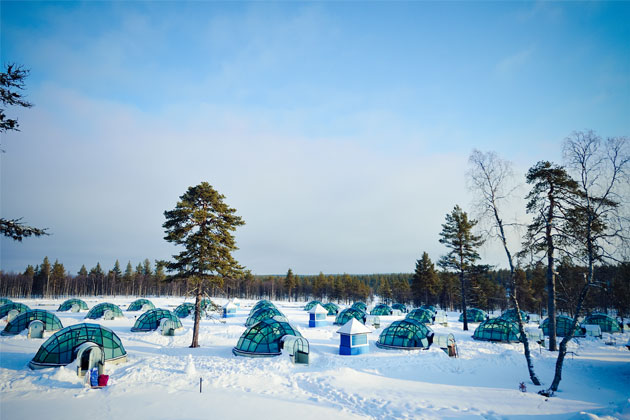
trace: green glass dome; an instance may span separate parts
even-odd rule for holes
[[[352,306],[351,308],[361,310],[359,311],[367,312],[367,305],[363,302],[355,302]]]
[[[391,307],[389,305],[383,304],[379,304],[371,310],[370,315],[384,316],[391,315],[392,315],[393,311]]]
[[[395,321],[388,327],[382,331],[376,344],[379,348],[394,349],[405,349],[409,350],[418,349],[425,349],[429,347],[433,340],[433,332],[430,328],[419,322],[412,319],[402,319],[404,320]]]
[[[514,309],[509,309],[502,313],[500,317],[499,318],[507,320],[513,322],[518,322],[516,310]],[[520,310],[521,317],[524,323],[528,323],[529,321],[529,314],[522,310]]]
[[[87,304],[83,300],[74,298],[72,298],[65,301],[59,306],[57,310],[58,312],[62,312],[67,311],[71,309],[73,305],[78,305],[81,311],[82,310],[88,310],[88,308]]]
[[[260,357],[266,357],[277,356],[281,354],[282,342],[282,338],[287,335],[301,337],[302,335],[292,326],[287,322],[271,318],[263,320],[248,328],[245,331],[239,339],[236,346],[232,350],[233,354],[237,356]]]
[[[263,308],[267,308],[271,307],[272,308],[276,308],[276,306],[271,302],[267,300],[261,300],[254,305],[250,311],[250,315],[257,311],[258,310]]]
[[[422,309],[426,309],[430,311],[434,314],[438,313],[437,312],[437,308],[433,305],[423,305],[419,308]]]
[[[599,325],[602,332],[613,333],[621,332],[620,326],[616,319],[613,318],[606,314],[600,313],[594,313],[584,318],[583,324],[592,325]]]
[[[340,312],[337,316],[334,322],[334,325],[345,325],[351,318],[355,318],[359,321],[364,324],[366,319],[366,314],[362,311],[357,309],[351,308],[347,308]]]
[[[468,322],[472,322],[476,323],[478,322],[482,322],[486,320],[487,316],[486,312],[480,309],[474,308],[467,308],[466,313]],[[460,314],[459,321],[463,323],[463,314],[464,313]]]
[[[1,297],[0,298],[0,306],[10,303],[14,302],[13,301],[7,298]]]
[[[340,309],[338,305],[334,303],[330,302],[323,305],[323,307],[328,311],[328,315],[335,315],[335,316],[339,313],[339,309]]]
[[[435,314],[427,309],[417,308],[408,313],[405,318],[408,319],[412,319],[422,324],[433,324],[434,322]]]
[[[318,300],[313,300],[306,304],[304,308],[305,311],[308,311],[318,304],[323,306],[322,302],[321,302]]]
[[[564,337],[569,335],[573,319],[567,316],[563,315],[556,315],[556,336],[560,337]],[[549,318],[547,318],[541,323],[541,328],[545,336],[549,336]],[[575,328],[573,336],[575,337],[579,337],[584,335],[578,323]]]
[[[103,317],[105,312],[109,310],[113,312],[115,318],[124,317],[124,316],[121,310],[118,306],[111,303],[101,303],[94,306],[87,314],[85,318],[88,319],[97,319]]]
[[[146,304],[148,307],[148,309],[155,309],[155,306],[150,300],[146,299],[137,299],[128,306],[127,311],[137,311],[141,310]]]
[[[399,303],[395,303],[392,305],[392,309],[401,311],[403,313],[407,313],[408,311],[406,305]]]
[[[246,326],[251,326],[263,320],[272,318],[278,316],[284,317],[284,314],[274,307],[265,307],[258,310],[250,315],[247,319],[245,323]]]
[[[185,318],[189,316],[194,316],[195,308],[195,303],[185,302],[176,307],[174,311],[173,311],[176,316],[180,318]],[[204,317],[206,316],[206,312],[202,307],[200,316]]]
[[[44,310],[37,309],[33,310],[29,310],[20,314],[14,319],[6,325],[5,329],[1,333],[1,335],[16,335],[27,328],[32,321],[39,320],[43,322],[45,331],[55,331],[59,330],[63,327],[61,322],[57,316],[51,312],[46,311]]]
[[[208,307],[212,307],[216,305],[208,298],[204,298],[202,299],[201,300],[201,307],[202,309],[207,310]]]
[[[175,314],[168,310],[164,309],[151,309],[142,314],[136,321],[134,325],[131,329],[132,332],[152,331],[157,329],[160,325],[160,321],[165,318],[169,319],[175,322],[174,329],[182,328],[182,324],[179,318]]]
[[[56,332],[43,343],[29,365],[32,369],[61,366],[67,365],[75,359],[76,355],[75,350],[82,344],[86,342],[92,342],[98,345],[103,349],[106,361],[123,361],[127,354],[120,339],[113,331],[98,324],[82,323],[66,327],[61,330]]]
[[[483,322],[474,330],[473,338],[477,340],[507,342],[519,342],[520,334],[516,323],[500,318],[496,318],[494,319],[490,319]]]
[[[12,310],[16,310],[20,313],[26,312],[27,311],[31,309],[26,305],[25,305],[21,303],[13,302],[1,306],[0,309],[0,319],[6,317],[8,313]]]

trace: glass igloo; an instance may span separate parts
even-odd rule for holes
[[[466,309],[467,321],[470,322],[476,323],[485,321],[487,319],[487,315],[486,312],[480,309],[476,308],[468,308]],[[464,319],[463,314],[460,314],[459,321],[463,322]]]
[[[173,328],[176,329],[182,328],[182,324],[179,318],[175,314],[168,310],[159,308],[149,310],[142,314],[136,321],[134,325],[131,329],[132,332],[140,332],[156,330],[160,325],[161,320],[165,318],[172,320],[174,323]]]
[[[359,301],[354,303],[351,308],[361,310],[359,311],[367,312],[367,305],[363,302]]]
[[[602,313],[594,313],[584,318],[583,324],[590,325],[599,325],[601,329],[601,332],[614,333],[622,332],[620,326],[616,319],[606,314]]]
[[[263,320],[272,318],[278,316],[284,317],[284,314],[274,307],[264,307],[251,314],[247,319],[245,323],[246,326],[251,326]]]
[[[10,303],[12,303],[12,300],[7,298],[1,297],[0,298],[0,306]]]
[[[556,315],[556,336],[560,337],[564,337],[569,335],[573,321],[573,319],[567,316],[563,315]],[[541,328],[545,336],[549,336],[549,318],[547,318],[541,323]],[[584,335],[578,323],[574,329],[573,337],[579,337]]]
[[[318,300],[314,300],[309,302],[304,306],[304,310],[307,311],[308,311],[318,304],[323,306],[322,302],[321,302]]]
[[[0,309],[0,319],[6,317],[11,310],[15,310],[21,313],[31,310],[28,306],[21,303],[16,302],[12,302],[1,306]]]
[[[422,324],[433,324],[434,322],[435,314],[427,309],[418,308],[414,309],[407,314],[405,318],[408,319],[412,319]]]
[[[366,317],[366,313],[360,310],[353,308],[347,308],[340,312],[337,316],[334,322],[334,325],[344,325],[352,318],[356,319],[365,325]]]
[[[248,328],[245,331],[239,339],[232,351],[235,356],[260,357],[271,357],[280,355],[282,347],[282,338],[287,335],[302,337],[302,335],[292,326],[288,322],[272,318],[263,320]]]
[[[500,318],[496,318],[494,319],[490,319],[483,322],[474,330],[473,338],[477,340],[504,342],[508,343],[511,342],[520,342],[520,334],[517,325],[513,322]]]
[[[185,302],[176,307],[174,311],[173,311],[176,316],[180,318],[185,318],[189,316],[194,316],[195,310],[195,303]],[[201,312],[201,317],[206,317],[206,312],[202,307]]]
[[[73,305],[77,305],[79,308],[79,310],[88,310],[88,307],[85,301],[82,300],[77,298],[72,298],[65,301],[58,307],[57,311],[59,312],[63,312],[68,311],[72,309]]]
[[[437,308],[433,305],[427,305],[425,304],[420,307],[421,309],[425,309],[429,310],[434,314],[438,313],[437,312]]]
[[[507,320],[513,322],[518,322],[517,316],[516,309],[509,309],[504,312],[503,312],[499,318]],[[521,318],[524,323],[528,323],[529,321],[529,314],[522,310],[520,310]]]
[[[76,349],[82,344],[88,342],[94,343],[99,346],[103,350],[106,362],[121,362],[126,360],[127,354],[120,339],[112,330],[97,324],[86,323],[82,323],[66,327],[56,332],[43,343],[34,357],[29,364],[30,369],[48,368],[67,365],[75,359],[76,355]]]
[[[64,327],[58,317],[53,313],[39,309],[34,310],[29,310],[20,314],[6,325],[5,329],[0,334],[3,335],[16,335],[28,328],[30,323],[36,320],[43,321],[45,331],[57,331]]]
[[[127,311],[138,311],[144,308],[149,309],[155,309],[155,306],[150,300],[141,298],[142,299],[138,299],[133,302],[128,306]]]
[[[88,319],[97,319],[103,317],[106,311],[111,311],[115,318],[124,317],[124,316],[121,310],[118,306],[111,303],[101,303],[94,306],[87,314],[85,318]]]
[[[392,305],[392,309],[401,311],[401,313],[407,313],[408,311],[406,305],[399,303],[395,303]]]
[[[383,316],[385,316],[392,315],[393,311],[391,307],[389,305],[383,304],[379,304],[371,310],[370,315]]]
[[[434,333],[430,328],[423,324],[412,319],[402,319],[404,320],[395,321],[388,327],[382,331],[376,344],[378,347],[388,349],[403,349],[407,350],[422,349],[427,349],[432,343]]]
[[[250,314],[252,314],[258,310],[264,308],[269,308],[267,307],[276,308],[276,306],[271,302],[267,300],[261,300],[254,305],[250,311]]]
[[[332,315],[336,316],[339,312],[339,307],[337,304],[330,302],[323,305],[323,307],[328,310],[328,315]]]

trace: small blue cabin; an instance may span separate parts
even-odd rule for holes
[[[326,319],[328,312],[322,305],[318,304],[314,306],[309,310],[309,327],[319,327],[328,325],[328,321]]]
[[[223,306],[222,311],[222,317],[225,318],[234,317],[236,316],[237,306],[231,301],[227,303],[227,304]]]
[[[352,318],[336,332],[340,334],[340,342],[339,355],[355,355],[367,353],[369,352],[369,347],[367,335],[371,332],[371,330],[355,318]]]

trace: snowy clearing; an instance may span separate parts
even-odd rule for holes
[[[27,339],[25,332],[17,336],[0,336],[0,418],[4,420],[45,418],[49,420],[86,418],[99,419],[122,417],[160,419],[242,419],[246,418],[303,419],[339,418],[350,419],[401,419],[480,418],[488,419],[555,418],[613,418],[630,419],[630,352],[626,347],[630,333],[615,334],[615,345],[605,345],[603,340],[584,338],[571,343],[559,391],[554,398],[545,398],[535,393],[540,389],[529,382],[521,344],[502,344],[474,341],[471,337],[476,324],[468,332],[462,332],[457,313],[448,313],[449,327],[430,326],[437,333],[455,334],[460,358],[450,358],[436,346],[424,351],[396,351],[380,349],[374,345],[381,330],[401,316],[382,316],[381,328],[369,335],[369,354],[354,356],[339,356],[339,326],[308,328],[308,314],[302,310],[305,302],[274,302],[310,343],[310,366],[293,365],[287,356],[254,359],[234,356],[231,351],[243,331],[246,318],[255,301],[243,301],[236,317],[225,319],[225,323],[203,320],[200,335],[201,348],[191,349],[192,321],[190,317],[182,320],[184,327],[173,337],[166,337],[157,332],[130,332],[139,313],[124,310],[134,297],[85,299],[89,307],[105,301],[120,305],[126,318],[109,321],[88,320],[107,326],[120,337],[128,354],[127,363],[105,366],[105,373],[110,375],[110,385],[102,389],[87,389],[72,367],[31,370],[27,365],[45,339]],[[533,344],[536,373],[547,386],[553,378],[555,356]],[[18,300],[34,308],[56,311],[61,300]],[[85,322],[83,313],[55,312],[65,326]],[[184,298],[149,298],[158,307],[171,309],[183,302]],[[528,392],[519,391],[519,382],[525,382]],[[203,393],[199,392],[199,378],[203,378]],[[220,305],[226,299],[215,299]]]

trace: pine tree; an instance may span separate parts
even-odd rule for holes
[[[168,270],[176,273],[176,277],[189,279],[194,283],[196,296],[195,317],[191,347],[199,347],[198,340],[202,297],[208,284],[221,286],[225,278],[232,278],[241,276],[243,269],[233,257],[231,253],[237,249],[235,239],[231,233],[245,222],[235,214],[236,210],[224,203],[224,196],[220,194],[206,181],[196,186],[190,188],[183,194],[173,210],[163,212],[167,221],[163,225],[166,235],[164,240],[184,247],[183,251],[173,256],[174,261],[167,264]]]
[[[297,280],[293,273],[291,268],[289,268],[286,276],[284,282],[284,287],[286,292],[290,302],[291,299],[292,293],[297,284]]]
[[[422,258],[417,260],[414,275],[413,275],[411,288],[414,305],[419,306],[423,304],[434,304],[439,290],[439,279],[433,263],[426,252],[423,252]]]
[[[50,295],[58,295],[60,287],[64,280],[66,275],[66,271],[64,266],[57,260],[55,260],[52,269],[50,277],[50,284],[49,291]]]
[[[474,265],[475,261],[481,258],[475,249],[483,244],[481,237],[473,234],[472,230],[477,223],[477,220],[469,220],[467,213],[463,211],[457,204],[451,213],[446,215],[446,223],[442,225],[441,238],[439,242],[443,244],[450,249],[449,253],[441,258],[438,265],[444,269],[449,269],[458,272],[461,286],[461,300],[464,324],[463,329],[468,331],[468,325],[466,311],[467,307],[466,298],[466,275]]]

